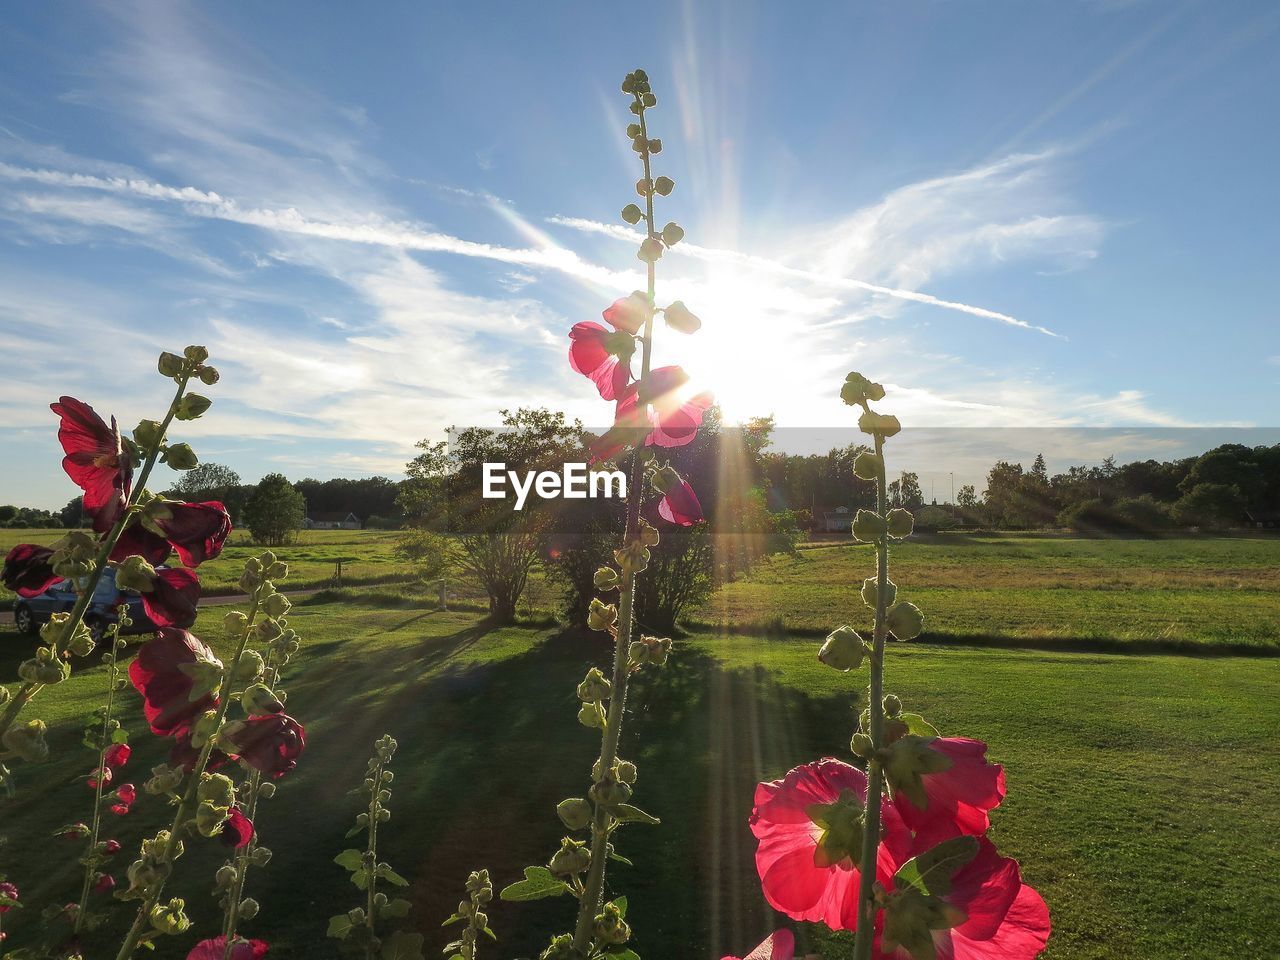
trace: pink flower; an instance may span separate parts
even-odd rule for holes
[[[712,404],[711,395],[704,393],[682,400],[677,392],[689,379],[679,366],[667,366],[653,370],[645,381],[629,384],[618,398],[613,427],[590,444],[591,463],[611,459],[627,449],[643,444],[664,447],[682,446],[693,440],[707,410]]]
[[[121,845],[116,839],[110,839],[105,842],[105,852],[110,855],[113,855],[121,850]]]
[[[691,485],[686,480],[680,479],[678,483],[665,492],[658,505],[658,513],[665,521],[682,526],[692,526],[704,520],[702,507]]]
[[[572,369],[590,378],[596,385],[601,397],[606,400],[614,400],[623,392],[630,380],[630,358],[634,350],[634,339],[626,333],[610,332],[596,322],[581,322],[571,327],[569,358]]]
[[[860,872],[862,821],[866,792],[866,776],[861,770],[831,757],[790,770],[782,780],[758,784],[750,826],[759,843],[755,861],[767,903],[796,920],[821,921],[835,929],[855,929]],[[911,843],[911,835],[894,806],[882,804],[883,841],[877,855],[877,880],[891,886],[893,872],[904,857],[894,858]]]
[[[902,790],[896,790],[893,803],[907,826],[933,843],[961,834],[980,836],[986,832],[990,823],[988,812],[1000,803],[1006,792],[1003,768],[986,760],[986,744],[978,740],[963,738],[936,738],[928,746],[951,761],[950,767],[942,772],[922,775],[922,783],[928,804],[922,809]]]
[[[130,745],[123,743],[113,743],[104,751],[103,760],[105,766],[111,769],[120,769],[128,762],[132,751]]]
[[[9,882],[0,881],[0,899],[16,902],[20,900],[19,893],[19,889],[13,884]],[[12,907],[12,904],[0,903],[0,915],[9,912]]]
[[[199,579],[193,571],[185,568],[167,568],[156,571],[150,592],[143,592],[141,596],[145,612],[157,628],[168,627],[187,628],[194,624],[198,612],[197,607],[201,593]]]
[[[161,564],[169,557],[170,547],[176,549],[183,564],[188,567],[194,567],[219,555],[232,528],[230,517],[222,503],[215,501],[192,503],[169,501],[158,505],[154,503],[148,506],[147,518],[163,535],[158,534],[139,523],[132,523],[122,534],[109,558],[113,562],[120,562],[132,555],[140,555],[153,565]]]
[[[19,544],[9,551],[0,572],[0,584],[23,597],[35,597],[42,593],[61,578],[53,571],[50,561],[54,551],[50,548],[33,544]]]
[[[239,758],[253,768],[273,778],[279,778],[294,768],[301,753],[305,747],[305,729],[300,723],[282,712],[251,717],[228,725],[223,729],[222,738],[233,745]]]
[[[101,874],[94,886],[94,891],[99,894],[104,894],[109,893],[116,887],[116,882],[113,876],[109,874]]]
[[[789,930],[783,929],[775,932],[768,937],[742,960],[794,960],[794,936]],[[726,957],[722,960],[740,960],[734,957]]]
[[[224,844],[239,849],[248,845],[254,834],[253,822],[237,807],[233,807],[223,827],[220,838]]]
[[[109,427],[91,407],[72,397],[63,396],[50,407],[61,419],[58,437],[66,455],[63,461],[64,470],[84,492],[83,508],[93,521],[93,529],[101,533],[110,529],[126,506],[131,491],[132,463],[130,455],[124,450],[114,416]]]
[[[135,785],[126,783],[120,786],[115,793],[117,802],[110,807],[111,812],[119,817],[128,814],[137,797],[137,791]]]
[[[199,942],[187,955],[187,960],[223,960],[226,944],[225,935]],[[269,946],[265,941],[236,939],[232,946],[230,954],[231,960],[260,960],[269,951]]]
[[[633,335],[637,335],[649,314],[649,299],[643,291],[635,291],[627,297],[618,299],[602,312],[603,318],[618,330]]]
[[[211,649],[186,630],[174,628],[161,628],[153,639],[147,641],[129,667],[130,680],[143,698],[144,713],[154,733],[163,736],[172,735],[218,702],[210,691],[221,676],[222,665]]]
[[[113,778],[113,770],[109,767],[105,766],[91,772],[87,779],[87,785],[90,790],[96,791],[98,787],[98,774],[101,773],[102,786],[105,787],[109,785]]]
[[[1052,927],[1047,907],[1037,891],[1022,882],[1017,861],[999,855],[994,846],[986,837],[980,837],[977,856],[953,875],[950,891],[940,897],[948,906],[955,909],[959,924],[949,929],[931,931],[938,960],[1034,960],[1046,945]],[[926,838],[916,837],[902,854],[902,861],[923,853],[935,844]],[[881,960],[911,960],[910,952],[900,947],[886,952],[882,943],[878,943],[876,952]],[[890,912],[895,909],[891,898]],[[901,862],[894,862],[895,871]]]

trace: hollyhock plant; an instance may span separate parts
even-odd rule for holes
[[[68,476],[83,490],[83,510],[91,517],[94,530],[103,534],[114,525],[128,504],[131,491],[133,464],[131,455],[125,448],[114,417],[109,426],[90,406],[73,397],[63,396],[50,408],[62,419],[57,436],[65,452],[63,466]]]
[[[158,569],[151,585],[152,589],[141,593],[144,610],[148,617],[157,628],[173,627],[178,628],[187,628],[193,625],[198,613],[197,607],[201,593],[199,581],[195,573],[185,568]]]
[[[176,550],[184,566],[193,568],[220,555],[224,543],[232,528],[229,515],[223,503],[215,501],[188,504],[155,498],[147,502],[139,522],[127,527],[110,556],[111,562],[120,562],[133,555],[140,555],[153,565],[161,564],[168,558],[171,550]]]
[[[657,513],[664,521],[680,526],[692,526],[704,520],[702,507],[691,485],[669,466],[654,472],[651,483],[662,495],[657,507]]]
[[[794,960],[794,935],[788,930],[783,929],[775,932],[768,937],[755,948],[745,958],[739,958],[726,956],[722,960]]]
[[[256,770],[274,779],[278,779],[296,767],[298,758],[305,747],[305,728],[293,718],[281,713],[275,713],[249,717],[230,724],[222,731],[221,739],[228,751]]]
[[[53,584],[62,578],[54,572],[51,560],[55,551],[51,548],[33,544],[19,544],[10,550],[0,571],[0,582],[7,589],[23,597],[34,597],[44,592]]]
[[[958,834],[983,835],[990,825],[989,811],[999,805],[1006,792],[1003,766],[986,761],[987,745],[981,741],[967,738],[939,737],[924,740],[922,747],[942,755],[949,763],[941,772],[914,776],[920,784],[917,790],[899,786],[893,793],[893,805],[908,828],[932,839],[936,842]]]
[[[630,380],[630,361],[635,345],[633,337],[625,332],[611,332],[596,322],[579,322],[571,328],[569,336],[571,341],[569,354],[570,364],[573,370],[591,379],[596,385],[602,400],[615,400],[622,394]]]
[[[227,939],[224,935],[199,942],[188,954],[186,960],[229,960],[255,960],[259,960],[267,954],[269,946],[265,941],[236,939],[231,942],[229,955],[227,951]]]
[[[252,821],[237,807],[233,807],[223,827],[220,837],[223,843],[236,849],[245,848],[253,838],[254,830]]]
[[[214,692],[222,676],[223,665],[210,648],[183,628],[161,628],[155,637],[145,643],[129,667],[129,677],[135,689],[142,695],[144,714],[153,732],[161,736],[173,735],[185,728],[197,717],[218,704]]]
[[[104,765],[113,770],[119,770],[126,765],[132,754],[132,748],[126,743],[113,743],[104,751],[103,758]]]
[[[833,929],[854,929],[856,922],[862,835],[862,817],[866,799],[867,777],[860,769],[831,757],[790,770],[782,780],[758,784],[749,825],[759,842],[755,861],[767,903],[796,920],[821,921]],[[891,806],[884,811],[885,834],[897,848],[904,849],[911,839],[908,830]],[[891,879],[895,863],[887,848],[878,859],[877,874],[881,881]]]
[[[117,816],[124,816],[128,814],[137,799],[137,790],[133,784],[123,784],[115,791],[116,801],[110,807],[110,811]]]
[[[106,894],[112,892],[116,886],[116,880],[111,874],[103,874],[94,882],[94,892],[98,894]]]

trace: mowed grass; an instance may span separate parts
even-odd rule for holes
[[[915,602],[926,614],[925,640],[1089,641],[1152,648],[1182,648],[1274,652],[1280,650],[1280,538],[1192,538],[1151,541],[964,534],[912,539],[891,549],[891,577],[898,585],[898,598]],[[749,575],[720,589],[692,618],[707,625],[776,625],[788,630],[825,631],[843,623],[864,627],[870,616],[857,595],[863,578],[874,575],[874,554],[868,545],[818,546],[764,561]]]
[[[1056,925],[1049,960],[1186,960],[1280,956],[1280,855],[1273,840],[1280,831],[1280,659],[1155,655],[1107,655],[909,644],[892,647],[888,686],[949,734],[982,736],[1006,768],[1010,795],[994,818],[993,837],[1049,902]],[[381,831],[383,856],[410,880],[411,924],[426,935],[429,957],[448,939],[436,926],[453,908],[468,869],[487,865],[500,886],[550,855],[562,833],[552,808],[560,798],[584,793],[599,737],[576,724],[574,686],[588,666],[608,660],[607,640],[519,628],[488,630],[473,615],[315,603],[296,607],[289,619],[307,641],[288,675],[289,710],[307,723],[309,745],[301,766],[262,810],[258,826],[275,859],[251,875],[249,891],[265,909],[245,930],[270,941],[276,959],[335,955],[322,933],[328,918],[360,900],[331,857],[353,842],[342,839],[359,805],[347,791],[360,780],[372,741],[385,731],[399,739],[392,821]],[[636,951],[647,960],[698,960],[745,953],[776,921],[761,899],[747,819],[755,782],[822,755],[847,756],[852,696],[866,678],[833,673],[815,662],[815,641],[700,632],[678,640],[668,669],[642,676],[629,700],[622,754],[641,766],[636,802],[664,819],[660,827],[626,826],[617,843],[635,867],[612,866],[609,893],[629,896]],[[100,700],[105,670],[81,667],[68,683],[44,692],[32,712],[50,721],[54,758],[46,765],[19,767],[20,795],[5,806],[0,864],[34,905],[74,898],[78,847],[48,838],[57,825],[88,816],[87,752],[78,745],[79,719]],[[562,899],[492,907],[491,922],[502,941],[488,956],[535,956],[550,934],[570,927],[573,902]],[[214,842],[190,842],[170,892],[185,897],[200,936],[215,931],[218,920],[210,881],[224,851]],[[130,817],[110,823],[128,852],[172,815],[162,803],[144,796]],[[128,692],[126,720],[136,749],[130,776],[140,782],[163,750],[143,729],[134,693]],[[5,917],[18,947],[39,919],[34,909]],[[0,675],[12,676],[21,643],[0,633]],[[156,957],[183,957],[195,938],[162,939]],[[827,959],[849,956],[845,938],[819,938]],[[223,610],[208,610],[197,630],[214,639]],[[110,930],[87,945],[87,956],[109,955]]]

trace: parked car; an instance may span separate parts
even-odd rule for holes
[[[136,591],[118,589],[115,579],[115,568],[107,566],[99,580],[83,621],[96,638],[100,638],[104,630],[118,619],[116,610],[122,605],[127,605],[132,624],[121,632],[128,635],[154,631],[156,627],[144,612],[141,597]],[[33,634],[57,612],[70,612],[78,597],[71,580],[60,580],[40,595],[30,598],[18,598],[14,606],[14,624],[20,633]]]

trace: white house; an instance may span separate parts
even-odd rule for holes
[[[851,532],[853,514],[848,507],[840,506],[833,511],[823,511],[822,516],[822,531],[827,532]]]
[[[337,513],[316,512],[308,515],[304,521],[304,529],[327,530],[331,529],[354,530],[362,529],[362,524],[359,518],[353,513]]]

